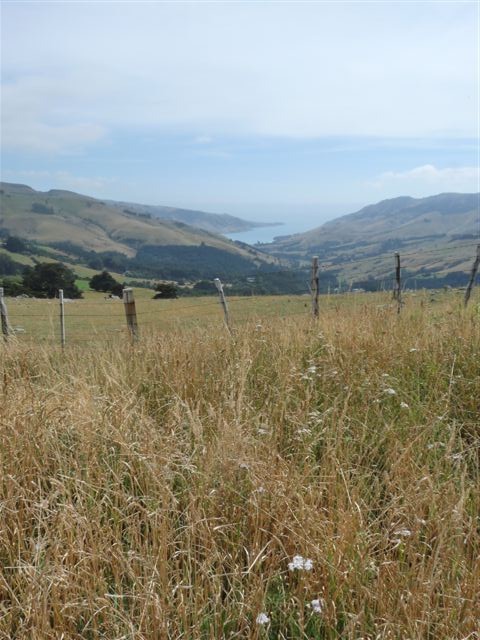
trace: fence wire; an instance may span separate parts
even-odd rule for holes
[[[106,298],[102,301],[70,301],[64,305],[67,344],[88,343],[96,344],[130,336],[125,321],[123,301]],[[228,297],[228,287],[225,287],[228,307],[232,309],[232,318],[234,325],[253,320],[296,317],[312,315],[310,300],[306,301],[305,296],[311,294],[307,267],[296,270],[280,270],[251,274],[259,277],[263,275],[300,274],[306,278],[305,286],[278,296],[265,296],[258,294]],[[223,323],[223,310],[218,300],[201,300],[179,304],[175,301],[138,299],[136,312],[140,335],[143,329],[163,331],[172,326],[196,325],[215,320]],[[38,341],[42,344],[60,344],[60,312],[59,303],[45,300],[17,299],[10,305],[8,322],[12,337],[17,341]],[[404,258],[446,253],[479,245],[473,242],[401,254],[402,268],[409,268],[409,264],[404,262]],[[386,254],[330,265],[325,271],[345,266],[351,266],[372,260],[385,261]],[[321,310],[329,306],[332,296],[337,305],[336,293],[321,295]],[[437,265],[438,259],[433,258],[430,263],[420,265],[423,272]],[[416,276],[409,273],[402,281],[402,298],[404,298],[406,283]],[[468,256],[457,257],[458,263],[468,261]],[[468,281],[469,274],[465,273],[465,287]],[[391,279],[394,279],[393,259]],[[277,304],[272,300],[281,300],[282,304]],[[266,299],[270,308],[264,308]],[[103,306],[103,311],[99,312],[99,305]],[[284,305],[292,305],[287,310]]]

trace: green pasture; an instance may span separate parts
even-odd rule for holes
[[[139,331],[146,333],[199,326],[211,326],[212,331],[224,331],[223,310],[216,296],[197,298],[182,298],[171,300],[153,300],[153,291],[143,288],[134,288]],[[84,290],[84,298],[79,300],[66,300],[64,307],[67,344],[103,342],[128,337],[123,302],[119,299],[108,299],[106,294]],[[60,309],[58,300],[19,298],[6,298],[10,327],[16,340],[58,344],[60,333]],[[226,296],[232,327],[247,322],[255,323],[255,328],[259,328],[265,323],[292,316],[298,317],[299,323],[311,317],[311,303],[309,295],[230,297]],[[390,293],[359,293],[332,294],[320,296],[320,321],[322,315],[339,316],[371,307],[386,316],[386,324],[397,320],[396,306]],[[422,312],[427,309],[432,313],[441,315],[461,308],[464,292],[456,290],[443,291],[426,291],[405,293],[401,317]],[[474,315],[479,312],[478,288],[470,300]]]

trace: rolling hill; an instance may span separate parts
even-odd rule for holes
[[[356,212],[330,221],[308,232],[277,238],[273,243],[262,245],[262,249],[279,258],[287,258],[301,264],[314,255],[318,255],[325,269],[335,271],[348,279],[360,279],[370,277],[381,278],[391,273],[393,253],[397,251],[406,255],[404,263],[411,272],[442,275],[469,270],[471,266],[475,243],[479,241],[479,212],[480,194],[445,193],[424,198],[398,197],[367,206]]]
[[[94,198],[63,190],[37,191],[28,186],[1,182],[0,187],[1,204],[0,215],[0,230],[3,235],[14,235],[49,247],[60,248],[67,244],[80,252],[114,252],[133,259],[143,253],[152,268],[165,262],[172,266],[182,259],[186,264],[197,261],[214,266],[223,264],[242,271],[254,269],[259,266],[278,263],[275,258],[240,242],[235,242],[214,233],[176,221],[161,220],[148,214],[119,207]]]

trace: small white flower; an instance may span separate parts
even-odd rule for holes
[[[400,404],[400,407],[404,409],[409,409],[409,405],[407,403],[402,401]]]
[[[266,493],[266,489],[263,486],[259,486],[255,491],[260,494],[262,494]]]
[[[249,465],[245,463],[240,463],[239,465],[240,469],[248,470],[249,469]]]
[[[396,395],[396,391],[392,388],[386,388],[384,391],[384,393],[391,396],[395,396]]]
[[[259,614],[258,615],[256,619],[256,623],[260,625],[265,625],[269,624],[270,620],[270,619],[266,613],[263,612]]]
[[[431,443],[427,444],[427,449],[430,450],[437,448],[443,448],[445,447],[445,443],[441,442],[433,442],[435,443]]]
[[[315,599],[311,601],[310,605],[312,609],[313,612],[319,614],[323,613],[323,610],[325,605],[325,601],[322,599]]]
[[[310,559],[304,558],[300,555],[296,555],[288,565],[289,571],[300,570],[304,570],[308,571],[312,570],[313,566],[313,561]]]

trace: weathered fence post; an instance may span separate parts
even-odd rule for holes
[[[132,340],[138,340],[138,329],[136,312],[133,288],[123,288],[123,299],[125,311],[127,326],[129,330]]]
[[[60,312],[59,316],[60,320],[60,330],[61,346],[63,350],[65,347],[65,325],[64,302],[64,298],[63,289],[59,289],[59,302]]]
[[[218,291],[219,295],[220,305],[221,303],[224,313],[225,324],[230,333],[232,328],[230,327],[228,307],[223,289],[223,286],[219,278],[215,278],[214,283]]]
[[[476,250],[476,257],[473,264],[469,282],[467,288],[465,292],[464,305],[466,307],[470,298],[471,294],[475,281],[476,276],[479,268],[480,262],[480,243]]]
[[[401,296],[401,268],[400,255],[397,251],[395,254],[395,282],[393,294],[393,299],[397,301],[397,314],[400,314],[401,310],[402,301]]]
[[[6,305],[4,299],[4,288],[0,286],[0,305],[1,327],[3,336],[5,341],[9,340],[8,339],[9,333],[9,329],[8,314]]]
[[[318,256],[314,256],[312,259],[311,282],[312,309],[312,314],[315,319],[319,317],[319,273]]]

